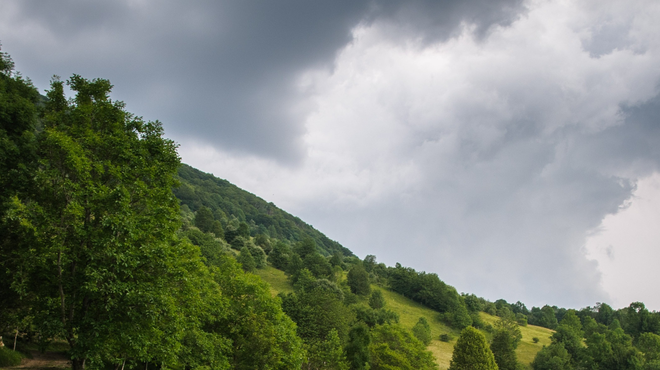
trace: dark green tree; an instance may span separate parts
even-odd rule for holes
[[[195,216],[194,222],[197,227],[204,233],[213,232],[213,227],[214,221],[213,215],[210,209],[206,207],[201,207],[197,212]]]
[[[575,368],[571,365],[570,356],[562,344],[552,344],[549,346],[544,346],[537,354],[532,363],[533,370],[571,370]]]
[[[522,338],[522,335],[517,323],[510,319],[502,319],[496,324],[490,348],[494,355],[497,364],[500,370],[515,370],[518,365],[516,352],[515,351]]]
[[[225,237],[224,232],[224,230],[220,221],[216,220],[214,220],[210,231],[218,238],[223,238]]]
[[[268,261],[276,268],[283,271],[287,271],[289,263],[292,253],[291,249],[288,245],[281,241],[277,241],[274,246],[272,251],[268,256]]]
[[[449,370],[497,370],[498,368],[492,352],[489,348],[483,334],[473,327],[466,327],[461,333],[454,348]]]
[[[366,369],[370,362],[370,357],[369,346],[371,339],[369,329],[364,323],[359,323],[352,327],[349,333],[349,338],[345,349],[348,361],[352,370],[359,370]]]
[[[349,271],[347,275],[347,282],[350,288],[353,293],[358,295],[365,296],[369,295],[371,289],[369,283],[369,277],[367,271],[359,264],[354,266]]]
[[[12,288],[12,275],[5,264],[11,262],[9,255],[12,248],[22,240],[21,234],[16,232],[15,225],[11,220],[13,197],[17,196],[21,197],[23,192],[31,187],[37,162],[35,132],[37,124],[37,104],[39,100],[38,91],[31,83],[13,70],[14,64],[7,53],[0,52],[0,308],[0,330],[22,328],[30,322],[23,320],[30,316],[25,297],[21,299],[18,291]]]

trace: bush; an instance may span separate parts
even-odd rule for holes
[[[440,341],[446,342],[450,342],[453,338],[454,337],[450,334],[446,333],[442,334],[439,336]]]
[[[16,366],[20,365],[22,357],[20,353],[7,349],[4,347],[0,347],[0,367],[5,367]]]
[[[539,338],[537,337],[533,337],[532,340],[534,343],[538,343],[539,342]]]

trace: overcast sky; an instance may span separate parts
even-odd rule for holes
[[[298,216],[362,257],[370,253],[390,266],[396,263],[433,273],[462,292],[538,306],[547,304],[578,308],[605,301],[618,308],[640,300],[659,311],[660,210],[660,3],[656,0],[558,0],[326,1],[193,1],[129,0],[108,2],[0,0],[0,41],[17,66],[43,93],[52,75],[108,78],[115,85],[113,98],[127,102],[127,110],[164,124],[167,136],[178,142],[183,161],[232,182]]]

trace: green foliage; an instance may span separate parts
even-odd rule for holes
[[[110,82],[100,79],[90,81],[74,74],[68,83],[77,96],[68,102],[63,93],[63,81],[53,80],[43,116],[44,129],[38,133],[35,151],[40,160],[32,179],[12,201],[5,221],[18,241],[9,249],[2,248],[3,268],[10,272],[14,290],[31,305],[38,330],[45,339],[59,334],[70,342],[74,368],[78,368],[84,358],[108,358],[117,353],[144,361],[157,357],[165,362],[172,359],[171,348],[177,348],[178,326],[183,324],[185,315],[175,303],[186,284],[184,277],[186,268],[180,256],[188,253],[174,235],[180,224],[177,202],[171,191],[179,161],[174,142],[162,137],[163,129],[159,122],[144,122],[125,111],[123,103],[109,100]]]
[[[326,339],[332,329],[335,329],[342,340],[346,338],[350,325],[354,319],[354,313],[343,304],[341,290],[334,284],[326,280],[316,281],[307,270],[303,268],[295,294],[281,295],[283,311],[297,324],[298,335],[307,342]]]
[[[379,309],[384,307],[386,303],[382,293],[380,290],[374,290],[371,295],[368,302],[370,307],[374,309]]]
[[[450,342],[453,338],[454,337],[450,334],[448,333],[444,333],[439,336],[439,340],[443,342]]]
[[[254,243],[258,246],[262,248],[267,255],[272,251],[272,248],[271,243],[268,237],[264,234],[257,234],[254,239]]]
[[[295,243],[309,237],[319,246],[322,255],[331,255],[336,251],[345,256],[352,256],[351,252],[336,242],[331,240],[308,224],[258,197],[239,188],[225,180],[219,179],[210,174],[204,173],[184,164],[179,168],[178,173],[181,185],[175,188],[174,192],[182,205],[186,205],[193,211],[197,211],[203,206],[208,207],[216,215],[224,214],[236,217],[239,222],[244,222],[247,227],[249,223],[254,222],[254,230],[248,230],[248,234],[242,236],[249,237],[251,231],[262,234],[267,233],[269,237]],[[234,230],[223,224],[225,228],[225,237],[229,244],[240,228],[238,224]],[[219,221],[222,217],[216,217]]]
[[[453,287],[447,285],[439,279],[436,274],[428,274],[424,272],[417,273],[413,268],[404,268],[398,263],[395,268],[388,268],[388,276],[390,288],[394,291],[443,314],[449,313],[443,316],[449,323],[457,328],[462,328],[472,323],[469,313],[462,298]]]
[[[255,260],[247,247],[243,247],[240,251],[240,253],[238,257],[237,256],[237,260],[241,265],[243,270],[247,272],[252,272],[256,269],[256,265]]]
[[[528,317],[528,323],[534,325],[540,326],[551,329],[555,329],[557,327],[558,323],[557,317],[555,315],[555,311],[553,307],[546,305],[541,308],[532,307],[531,313]]]
[[[210,209],[206,207],[201,207],[197,212],[194,219],[195,226],[197,226],[201,231],[205,233],[212,232],[213,228],[214,221],[213,215]]]
[[[186,238],[194,245],[199,247],[202,255],[206,260],[207,265],[218,265],[220,262],[220,256],[224,253],[225,247],[219,241],[215,239],[213,234],[209,233],[204,233],[197,229],[192,228],[185,231],[181,232],[181,236]]]
[[[430,326],[428,322],[425,317],[420,317],[418,321],[412,329],[412,332],[415,337],[426,346],[430,344],[432,339]]]
[[[373,309],[370,307],[363,304],[356,304],[351,306],[351,308],[355,314],[357,320],[363,322],[371,327],[388,323],[394,324],[399,322],[399,318],[398,314],[392,311],[383,308],[379,309]]]
[[[570,362],[570,356],[562,344],[552,344],[552,345],[543,347],[537,354],[537,355],[532,363],[533,370],[571,370],[573,368]]]
[[[333,272],[332,267],[326,258],[316,252],[308,254],[303,258],[303,266],[311,271],[313,275],[317,278],[330,278]]]
[[[335,251],[332,256],[329,262],[333,267],[337,267],[337,266],[341,267],[343,264],[343,258],[342,254],[337,251]]]
[[[353,293],[358,295],[365,296],[369,295],[371,290],[369,282],[369,277],[367,271],[360,265],[355,265],[350,270],[347,275],[347,282],[350,288]]]
[[[372,340],[369,346],[369,350],[371,358],[371,369],[405,369],[410,370],[425,369],[438,369],[431,352],[427,351],[423,343],[418,340],[408,331],[398,325],[385,324],[375,327],[372,331]]]
[[[36,88],[30,82],[13,71],[14,64],[10,57],[5,52],[0,52],[0,308],[0,331],[6,325],[16,328],[26,318],[28,311],[25,306],[26,302],[22,300],[17,290],[12,288],[13,277],[4,265],[12,263],[7,252],[21,241],[22,235],[16,232],[14,223],[10,221],[12,208],[13,197],[21,195],[25,189],[31,187],[37,162],[35,148],[36,143],[35,132],[37,125],[37,110],[36,106],[39,100],[39,94]]]
[[[369,346],[371,342],[371,338],[368,327],[363,323],[359,323],[352,327],[348,335],[348,341],[345,349],[348,362],[351,370],[360,370],[369,368],[370,356]]]
[[[652,333],[643,333],[635,340],[635,345],[644,355],[647,363],[660,360],[660,336],[656,334]]]
[[[281,241],[277,241],[274,246],[272,251],[268,256],[268,261],[276,268],[283,271],[287,271],[288,269],[290,259],[293,252],[289,246],[285,243]]]
[[[367,255],[363,261],[363,266],[368,273],[372,272],[376,265],[376,256],[374,255]]]
[[[455,346],[449,370],[497,370],[498,368],[492,352],[487,345],[486,340],[483,334],[474,328],[470,327],[466,327],[461,333]]]
[[[517,366],[518,366],[517,357],[515,350],[517,346],[517,342],[515,337],[511,335],[511,332],[505,329],[499,329],[494,332],[490,348],[493,353],[496,362],[500,370],[516,370]],[[517,333],[520,333],[519,329]]]
[[[247,249],[249,250],[250,254],[253,258],[255,263],[255,267],[260,269],[265,267],[267,263],[267,259],[266,255],[264,251],[261,247],[257,246],[251,241],[250,241],[245,244]]]
[[[22,357],[20,353],[6,348],[7,347],[0,347],[0,367],[9,367],[16,366],[20,365]]]
[[[321,369],[344,370],[349,370],[349,364],[347,360],[338,334],[336,330],[332,329],[325,340],[319,341],[320,340],[312,341],[307,347],[307,363],[303,365],[303,368],[308,369]]]
[[[268,285],[257,276],[252,274],[244,274],[236,262],[230,256],[224,256],[224,263],[215,272],[215,280],[220,287],[222,295],[227,298],[227,311],[225,315],[211,326],[212,330],[231,340],[232,352],[231,369],[286,369],[301,368],[303,355],[302,341],[296,336],[296,327],[292,320],[284,313],[281,307],[279,298],[271,297]]]

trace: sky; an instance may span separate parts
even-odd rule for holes
[[[370,253],[388,265],[400,264],[433,273],[462,292],[534,306],[551,305],[577,309],[604,301],[618,309],[640,300],[653,310],[660,310],[660,268],[660,167],[660,2],[653,0],[491,0],[387,1],[365,0],[321,2],[299,1],[203,1],[119,0],[114,2],[4,0],[0,2],[0,41],[20,72],[44,93],[53,75],[109,79],[114,85],[112,97],[125,102],[128,111],[163,123],[167,136],[177,141],[183,162],[230,181],[297,216],[362,257]]]

